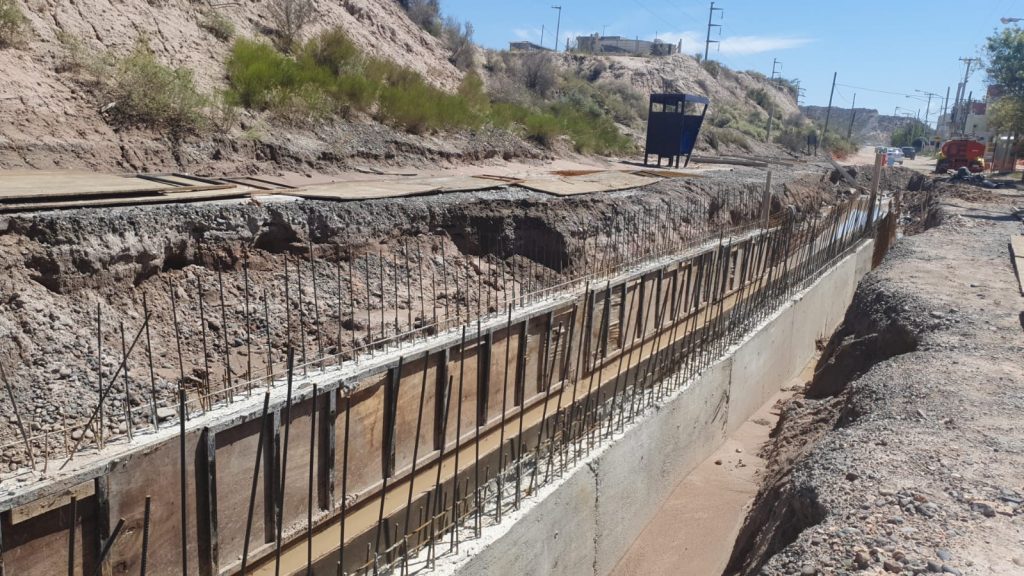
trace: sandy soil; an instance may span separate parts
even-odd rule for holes
[[[727,573],[777,575],[925,573],[1018,575],[1024,573],[1024,482],[1024,429],[1019,426],[1024,390],[1024,304],[1009,260],[1008,237],[1024,231],[1015,211],[1024,204],[1024,196],[942,184],[935,186],[941,215],[927,232],[900,240],[883,263],[860,286],[842,329],[837,333],[804,396],[787,403],[768,452],[769,471]]]

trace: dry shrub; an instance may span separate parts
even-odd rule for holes
[[[290,52],[298,40],[302,29],[311,22],[316,14],[315,6],[311,0],[270,0],[268,7],[270,19],[276,31],[275,43],[282,52]]]
[[[25,41],[27,33],[28,22],[21,10],[14,0],[0,0],[0,49],[21,46]]]

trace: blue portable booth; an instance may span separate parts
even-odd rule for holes
[[[677,93],[662,93],[650,95],[647,137],[646,142],[644,164],[648,166],[648,156],[657,154],[659,167],[663,158],[669,158],[669,166],[679,167],[679,156],[686,156],[684,167],[688,164],[709,104],[707,97]]]

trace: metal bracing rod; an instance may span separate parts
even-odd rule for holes
[[[315,477],[316,431],[318,404],[318,385],[314,381],[312,391],[311,406],[308,474],[307,495],[307,525],[306,529],[307,551],[307,561],[306,576],[312,576],[313,546],[313,494]]]
[[[228,404],[232,403],[234,393],[231,386],[231,376],[230,349],[228,341],[228,327],[226,317],[226,308],[224,294],[224,288],[221,268],[218,266],[217,272],[221,313],[221,332],[223,340],[225,369],[224,382],[224,389],[226,393]]]
[[[444,403],[441,416],[440,439],[440,443],[439,454],[437,460],[437,472],[434,491],[435,495],[434,500],[434,508],[431,514],[431,551],[428,556],[433,560],[433,544],[436,539],[434,520],[438,514],[438,509],[444,511],[446,508],[442,501],[442,486],[441,481],[443,466],[447,443],[447,426],[451,401],[451,395],[453,384],[454,376],[449,376],[447,386],[444,390]]]
[[[344,568],[346,528],[346,519],[348,500],[348,494],[349,446],[351,411],[351,396],[346,392],[345,399],[346,411],[344,425],[344,430],[345,442],[343,448],[342,476],[341,495],[341,504],[339,526],[339,547],[338,576],[342,576]]]
[[[97,323],[97,330],[96,334],[97,340],[97,391],[99,395],[99,401],[97,407],[99,414],[98,426],[96,430],[97,447],[102,449],[103,443],[104,416],[102,407],[103,397],[103,376],[102,353],[102,323],[101,304],[97,303],[96,311]],[[84,438],[84,432],[82,437]]]
[[[77,497],[72,495],[69,507],[70,514],[68,540],[68,553],[67,572],[68,576],[75,576],[75,557],[77,513]],[[0,552],[2,552],[2,545],[0,545]]]
[[[247,364],[246,369],[247,393],[251,395],[251,385],[253,380],[252,369],[251,325],[250,285],[249,284],[249,265],[248,252],[246,252],[243,264],[244,315],[245,329],[246,359]]]
[[[186,423],[187,417],[186,394],[184,390],[179,388],[179,470],[180,476],[179,480],[180,522],[180,544],[182,564],[182,576],[188,576],[188,527],[187,482],[186,437]]]
[[[321,325],[319,299],[319,292],[316,271],[316,266],[313,252],[314,252],[312,241],[310,233],[307,233],[308,239],[309,260],[311,281],[313,288],[314,320],[314,325],[315,335],[317,342],[317,350],[321,368],[322,368],[325,355],[321,330]]]
[[[100,576],[103,572],[103,565],[112,546],[120,534],[124,526],[125,522],[124,518],[120,518],[109,538],[102,545],[93,574],[96,576]]]
[[[144,505],[142,544],[140,558],[140,576],[146,576],[147,572],[148,558],[148,552],[150,536],[151,508],[151,496],[146,494]]]
[[[486,397],[478,398],[474,430],[474,502],[476,514],[475,531],[476,536],[479,537],[481,527],[480,506],[480,487],[479,470],[480,448],[480,429],[486,422]],[[477,350],[477,390],[479,395],[482,370],[490,370],[490,366],[482,366],[481,348],[482,344],[481,321],[478,317],[477,322],[477,334],[475,343]],[[482,405],[485,409],[480,419],[480,409]]]
[[[409,534],[411,511],[417,467],[419,455],[419,450],[427,381],[427,376],[429,371],[430,351],[424,353],[423,359],[424,363],[420,394],[416,428],[416,434],[412,462],[412,468],[410,475],[409,490],[407,500],[403,533],[407,538]]]
[[[182,340],[177,315],[177,301],[174,289],[168,283],[168,291],[170,295],[171,302],[172,318],[175,335],[177,349],[180,378],[178,388],[181,389],[185,380],[185,371],[183,362],[182,345]]]
[[[202,345],[204,364],[204,382],[205,388],[204,393],[199,396],[201,400],[205,399],[207,406],[211,405],[213,400],[211,397],[212,392],[210,382],[210,371],[206,332],[207,322],[205,316],[205,310],[203,298],[203,290],[201,276],[197,275],[198,306],[200,314],[200,322],[202,341]]]
[[[499,459],[498,467],[500,471],[503,468],[505,459],[505,428],[506,424],[508,389],[511,343],[512,309],[511,304],[507,304],[508,315],[505,332],[505,350],[504,375],[502,388],[503,392],[499,434],[499,443],[498,447]],[[496,521],[500,523],[501,517],[501,507],[502,483],[503,475],[499,474],[497,478],[496,503]]]
[[[387,325],[386,314],[386,305],[385,301],[386,295],[385,280],[384,259],[381,251],[378,251],[378,260],[379,278],[380,296],[379,298],[380,306],[381,330],[380,335],[382,341],[386,340],[386,329]]]
[[[264,394],[264,399],[262,413],[259,422],[260,429],[259,432],[249,500],[248,505],[242,556],[240,571],[240,576],[245,576],[246,572],[251,534],[254,509],[263,450],[265,440],[267,424],[267,417],[269,409],[270,392],[268,389]]]
[[[12,406],[12,410],[15,416],[16,422],[27,451],[31,465],[34,469],[35,465],[34,454],[32,446],[13,392],[13,386],[7,377],[6,372],[1,361],[0,361],[0,377],[4,382],[7,394]]]
[[[369,258],[369,254],[364,255],[364,285],[366,292],[366,316],[367,334],[366,347],[370,349],[372,355],[373,350],[372,346],[373,342],[372,330],[371,307],[370,275],[369,271],[370,265]]]
[[[273,371],[272,341],[271,326],[269,320],[269,300],[267,291],[264,287],[263,294],[264,321],[266,337],[267,351],[267,380],[268,388],[272,385]]]
[[[284,412],[284,422],[285,430],[282,448],[282,460],[280,472],[279,488],[276,505],[277,512],[276,525],[277,534],[275,540],[275,576],[279,576],[281,567],[281,555],[283,528],[284,496],[287,472],[287,462],[291,419],[290,414],[292,403],[292,389],[294,370],[294,348],[289,345],[287,355],[286,400]]]
[[[404,356],[400,356],[396,368],[392,370],[390,379],[385,390],[384,439],[384,455],[382,465],[383,473],[380,504],[377,525],[374,550],[375,554],[380,554],[381,537],[384,529],[386,496],[390,477],[394,474],[395,437],[397,424],[397,406],[400,382],[404,361]]]
[[[620,348],[618,365],[613,390],[610,414],[614,414],[617,405],[619,401],[620,382],[622,378],[623,365],[626,355],[625,350]],[[632,308],[635,301],[635,291],[629,295],[629,300],[623,299],[622,304],[626,306],[626,312],[625,323],[620,325],[620,331],[626,331],[632,319]],[[610,437],[614,428],[613,423],[613,417],[610,415],[607,435]],[[631,347],[629,356],[631,364],[633,347]],[[622,386],[623,394],[626,386]]]
[[[300,342],[301,360],[304,375],[308,375],[308,368],[306,340],[305,311],[303,298],[304,294],[302,279],[302,269],[301,258],[296,258],[296,275],[298,307],[298,328],[300,335]]]
[[[125,398],[123,407],[125,416],[127,437],[130,442],[133,437],[133,422],[131,414],[130,393],[130,383],[128,371],[128,356],[126,348],[126,341],[123,320],[119,325],[120,336],[123,360],[125,364],[124,377],[124,390]]]
[[[459,380],[457,401],[456,424],[456,440],[454,464],[453,479],[454,488],[453,499],[453,510],[455,510],[455,519],[453,522],[452,535],[455,552],[458,553],[457,541],[455,540],[458,530],[456,525],[458,520],[458,514],[457,510],[459,499],[459,487],[458,482],[462,423],[464,388],[465,355],[466,337],[466,327],[463,325],[461,337],[459,359]]]
[[[450,306],[451,296],[448,290],[447,267],[447,260],[445,253],[444,238],[442,237],[440,242],[442,265],[442,286],[445,297],[445,323],[450,319]]]
[[[394,304],[395,319],[394,321],[395,331],[396,347],[398,344],[397,339],[401,332],[399,316],[399,288],[400,278],[399,265],[397,259],[397,254],[392,254],[392,268],[394,275]]]
[[[95,422],[102,408],[104,401],[107,397],[115,384],[118,377],[126,365],[123,359],[109,382],[104,389],[100,391],[100,401],[96,408],[92,413],[83,430],[89,429]],[[144,324],[136,333],[128,350],[129,355],[134,349],[145,328],[149,321],[149,317],[144,317]],[[71,457],[75,454],[85,438],[83,433],[76,442],[67,459],[60,467],[61,470],[71,461]]]
[[[149,366],[150,386],[150,402],[151,420],[154,430],[159,429],[159,420],[157,416],[157,396],[152,349],[149,326],[146,323],[146,352]],[[144,317],[149,317],[148,300],[145,291],[143,294],[143,305]]]

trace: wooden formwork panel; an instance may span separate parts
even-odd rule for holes
[[[382,480],[384,383],[389,376],[385,373],[374,377],[371,383],[353,394],[350,405],[342,392],[338,402],[338,416],[336,420],[335,480],[335,493],[342,496],[345,436],[345,419],[349,419],[349,434],[352,440],[348,448],[348,494],[350,498],[364,496]],[[350,414],[346,415],[346,410],[351,410]]]
[[[501,329],[494,332],[491,338],[491,349],[489,363],[489,380],[487,406],[487,423],[492,424],[501,418],[503,406],[507,413],[513,411],[515,399],[514,387],[516,380],[516,362],[518,355],[518,349],[519,331],[513,326],[511,330],[507,327]]]
[[[221,564],[230,563],[242,555],[253,473],[262,419],[258,418],[220,432],[215,436],[216,454],[217,510],[219,549]],[[267,433],[257,483],[249,550],[253,551],[273,539],[273,531],[268,532],[265,520],[266,482],[266,472],[272,463],[267,456],[270,452],[271,439]]]
[[[314,516],[318,511],[318,507],[320,484],[317,480],[319,465],[319,452],[316,448],[316,439],[311,446],[311,426],[314,405],[311,398],[292,405],[290,414],[291,422],[289,436],[286,474],[285,478],[287,487],[285,491],[283,503],[284,507],[282,515],[285,535],[289,533],[289,527],[298,530],[305,530],[309,508],[307,486],[310,480],[310,458],[313,462],[313,498]],[[285,436],[286,416],[282,408],[280,437],[282,454],[285,447]],[[323,425],[318,413],[317,427]],[[321,395],[318,399],[318,404],[324,399]]]
[[[433,434],[435,419],[436,384],[441,367],[440,362],[441,354],[433,354],[428,358],[423,357],[404,363],[400,381],[396,411],[396,424],[395,471],[402,471],[412,466],[413,453],[417,451],[418,438],[418,459],[421,460],[434,452],[434,443]],[[420,420],[420,428],[417,434],[416,422]],[[420,401],[423,395],[422,412]]]
[[[125,519],[125,528],[109,553],[111,573],[118,576],[138,574],[140,556],[145,497],[152,496],[148,566],[150,574],[182,574],[181,517],[179,451],[179,440],[175,440],[155,446],[151,451],[132,454],[116,462],[106,477],[110,525],[114,525],[120,517]],[[211,536],[199,525],[209,522],[202,503],[197,497],[205,481],[202,463],[205,459],[205,431],[195,430],[185,435],[187,536],[188,575],[202,574],[200,541],[209,546]]]
[[[16,510],[0,514],[0,531],[3,535],[3,567],[7,574],[14,576],[51,576],[55,574],[67,574],[68,558],[67,554],[69,533],[71,525],[71,508],[69,502],[42,510],[28,518],[17,519]],[[73,574],[85,576],[94,573],[99,546],[98,511],[97,498],[94,494],[78,500],[75,520],[76,542]]]

